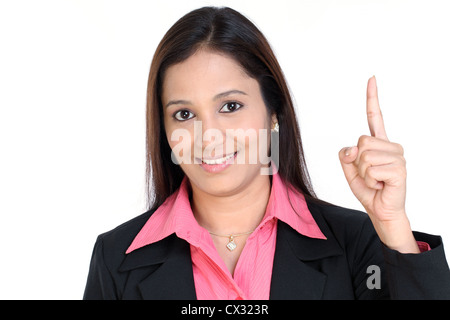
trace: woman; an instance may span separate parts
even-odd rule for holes
[[[148,191],[152,188],[149,211],[99,237],[95,246],[84,299],[315,299],[450,298],[450,274],[440,237],[412,232],[405,211],[406,172],[402,146],[388,141],[379,107],[375,77],[369,79],[367,90],[367,115],[371,136],[362,136],[355,147],[342,149],[339,154],[343,170],[351,189],[368,214],[335,206],[317,199],[312,188],[306,168],[298,124],[289,91],[280,67],[266,39],[248,19],[230,8],[205,7],[191,12],[180,19],[166,34],[156,50],[149,75],[147,110],[147,171]]]

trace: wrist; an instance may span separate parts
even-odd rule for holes
[[[420,253],[420,250],[415,239],[411,229],[409,221],[405,214],[395,220],[389,221],[372,221],[375,229],[381,241],[389,248],[405,254],[408,253]]]

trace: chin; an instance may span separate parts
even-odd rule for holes
[[[206,171],[199,165],[195,165],[197,168],[189,168],[193,170],[184,170],[191,183],[204,192],[216,196],[229,196],[240,192],[246,188],[255,178],[256,175],[259,175],[260,170],[260,166],[254,165],[235,164],[230,166],[223,171],[215,173]]]

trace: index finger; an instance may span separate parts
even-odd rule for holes
[[[371,135],[374,137],[379,138],[384,140],[388,140],[381,111],[379,104],[378,97],[377,86],[375,76],[373,76],[368,80],[367,93],[367,105],[366,109],[368,122]]]

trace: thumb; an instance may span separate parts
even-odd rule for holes
[[[355,147],[348,147],[341,149],[339,153],[339,157],[344,174],[350,186],[351,186],[352,181],[358,176],[358,171],[357,167],[352,163],[356,160],[358,153],[358,147],[354,146]]]
[[[375,190],[372,189],[367,186],[365,181],[359,174],[358,168],[355,162],[357,158],[359,151],[358,147],[354,147],[344,148],[340,150],[339,155],[340,161],[347,181],[351,190],[355,196],[361,203],[363,205],[367,212],[369,212],[368,206],[373,200]]]

